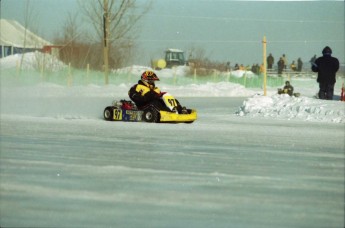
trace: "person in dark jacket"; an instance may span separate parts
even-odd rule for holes
[[[274,62],[274,58],[271,53],[270,53],[268,57],[267,58],[267,69],[272,69]]]
[[[301,59],[302,58],[298,58],[297,63],[297,71],[300,72],[302,71],[303,63]]]
[[[161,98],[165,93],[162,93],[159,88],[155,86],[155,81],[159,81],[159,79],[153,71],[148,70],[143,72],[141,76],[141,80],[137,81],[139,82],[130,88],[128,94],[130,98],[136,105],[139,110],[145,109],[148,105],[152,105],[159,110],[170,111],[170,109],[166,106]],[[186,108],[181,106],[177,99],[175,99],[177,103],[177,109],[178,113],[186,114]]]
[[[159,81],[159,79],[156,74],[152,71],[144,71],[141,76],[141,80],[138,81],[138,83],[131,87],[131,88],[128,93],[130,98],[136,105],[139,109],[153,102],[158,99],[159,99],[161,92],[159,88],[155,86],[155,81]]]
[[[278,76],[282,76],[281,75],[284,69],[284,61],[282,57],[281,56],[278,62],[277,61],[278,69]]]
[[[289,81],[286,81],[285,83],[285,87],[284,85],[283,89],[278,89],[278,94],[287,94],[291,96],[293,96],[294,92],[293,94],[294,89],[292,85],[291,85]]]
[[[316,59],[315,62],[311,62],[312,66],[311,68],[313,72],[318,72],[317,81],[319,84],[319,94],[318,92],[319,99],[325,99],[332,100],[333,98],[334,90],[334,86],[336,82],[336,72],[338,71],[339,67],[339,60],[336,58],[331,56],[332,52],[331,48],[327,46],[322,51],[323,56]]]

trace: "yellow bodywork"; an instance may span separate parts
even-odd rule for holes
[[[160,111],[160,122],[192,122],[196,120],[197,118],[197,114],[196,110],[193,109],[190,114],[180,114],[164,111]]]

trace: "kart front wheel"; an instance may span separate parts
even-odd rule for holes
[[[113,108],[111,107],[106,107],[104,111],[104,119],[108,121],[112,121],[113,119]]]
[[[146,110],[145,110],[143,114],[143,120],[147,122],[151,122],[158,123],[159,121],[159,113],[155,110],[151,108]]]

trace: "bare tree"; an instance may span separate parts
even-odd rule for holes
[[[37,22],[37,16],[38,14],[34,12],[33,8],[31,7],[30,0],[27,0],[25,6],[23,13],[24,25],[23,23],[24,30],[22,47],[20,49],[21,57],[19,63],[19,72],[21,72],[23,68],[24,59],[25,53],[34,51],[40,49],[44,43],[43,43],[41,39],[37,37],[33,31],[36,31],[37,35],[38,34],[38,30],[36,26],[39,24],[35,23],[36,20]],[[44,67],[44,57],[43,59],[36,55],[36,60],[33,66],[35,69],[40,70]]]
[[[73,15],[70,13],[69,12],[66,21],[64,25],[64,41],[68,43],[73,45],[80,34],[79,30],[79,26],[77,24],[77,20],[78,14]]]
[[[107,7],[107,15],[109,26],[109,37],[108,37],[110,52],[110,62],[109,64],[115,67],[121,66],[124,60],[129,58],[131,50],[134,46],[133,37],[134,36],[133,29],[137,23],[142,17],[149,10],[151,5],[150,1],[141,6],[137,5],[136,0],[109,0],[109,3]],[[96,32],[98,41],[103,41],[104,31],[103,23],[104,21],[104,10],[105,8],[103,0],[84,0],[79,2],[83,12],[92,24]]]
[[[19,66],[19,70],[21,71],[22,69],[24,57],[25,51],[26,53],[27,41],[27,32],[28,28],[31,18],[32,12],[30,6],[30,1],[28,0],[26,3],[26,5],[24,13],[24,28],[25,28],[24,32],[23,49],[21,58]]]
[[[86,38],[85,32],[81,31],[80,27],[80,23],[78,21],[78,14],[74,14],[68,13],[66,20],[64,24],[62,36],[55,39],[54,43],[58,44],[62,46],[59,53],[61,60],[67,64],[71,63],[72,66],[78,68],[83,68],[90,61],[89,57],[91,46],[92,45],[85,41],[85,36]]]

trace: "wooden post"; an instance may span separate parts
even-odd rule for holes
[[[247,75],[247,71],[246,69],[244,75],[244,79],[243,83],[245,88],[246,88],[246,83]]]
[[[89,84],[89,62],[87,65],[87,72],[86,83]]]
[[[109,83],[109,27],[108,8],[108,0],[104,0],[104,7],[103,22],[104,42],[103,41],[104,59],[104,68],[105,80],[105,84],[108,85]]]
[[[20,70],[19,60],[16,60],[16,75],[19,76]]]
[[[231,74],[230,69],[227,69],[227,82],[231,81],[230,80],[230,76]]]
[[[44,82],[45,80],[44,74],[45,72],[44,73],[45,69],[45,61],[46,53],[43,53],[43,61],[41,63],[41,78]]]
[[[71,63],[69,63],[68,71],[68,75],[67,84],[69,88],[72,84],[72,80],[71,67]]]
[[[176,73],[177,69],[174,65],[173,70],[174,68],[174,75],[173,73],[174,78],[173,76],[174,80],[174,85],[176,85],[177,81],[177,77]]]
[[[265,97],[267,94],[267,87],[266,89],[267,81],[267,69],[266,52],[266,36],[264,36],[263,39],[262,44],[263,42],[263,67],[264,65],[263,69],[264,79],[263,83],[264,95]]]

